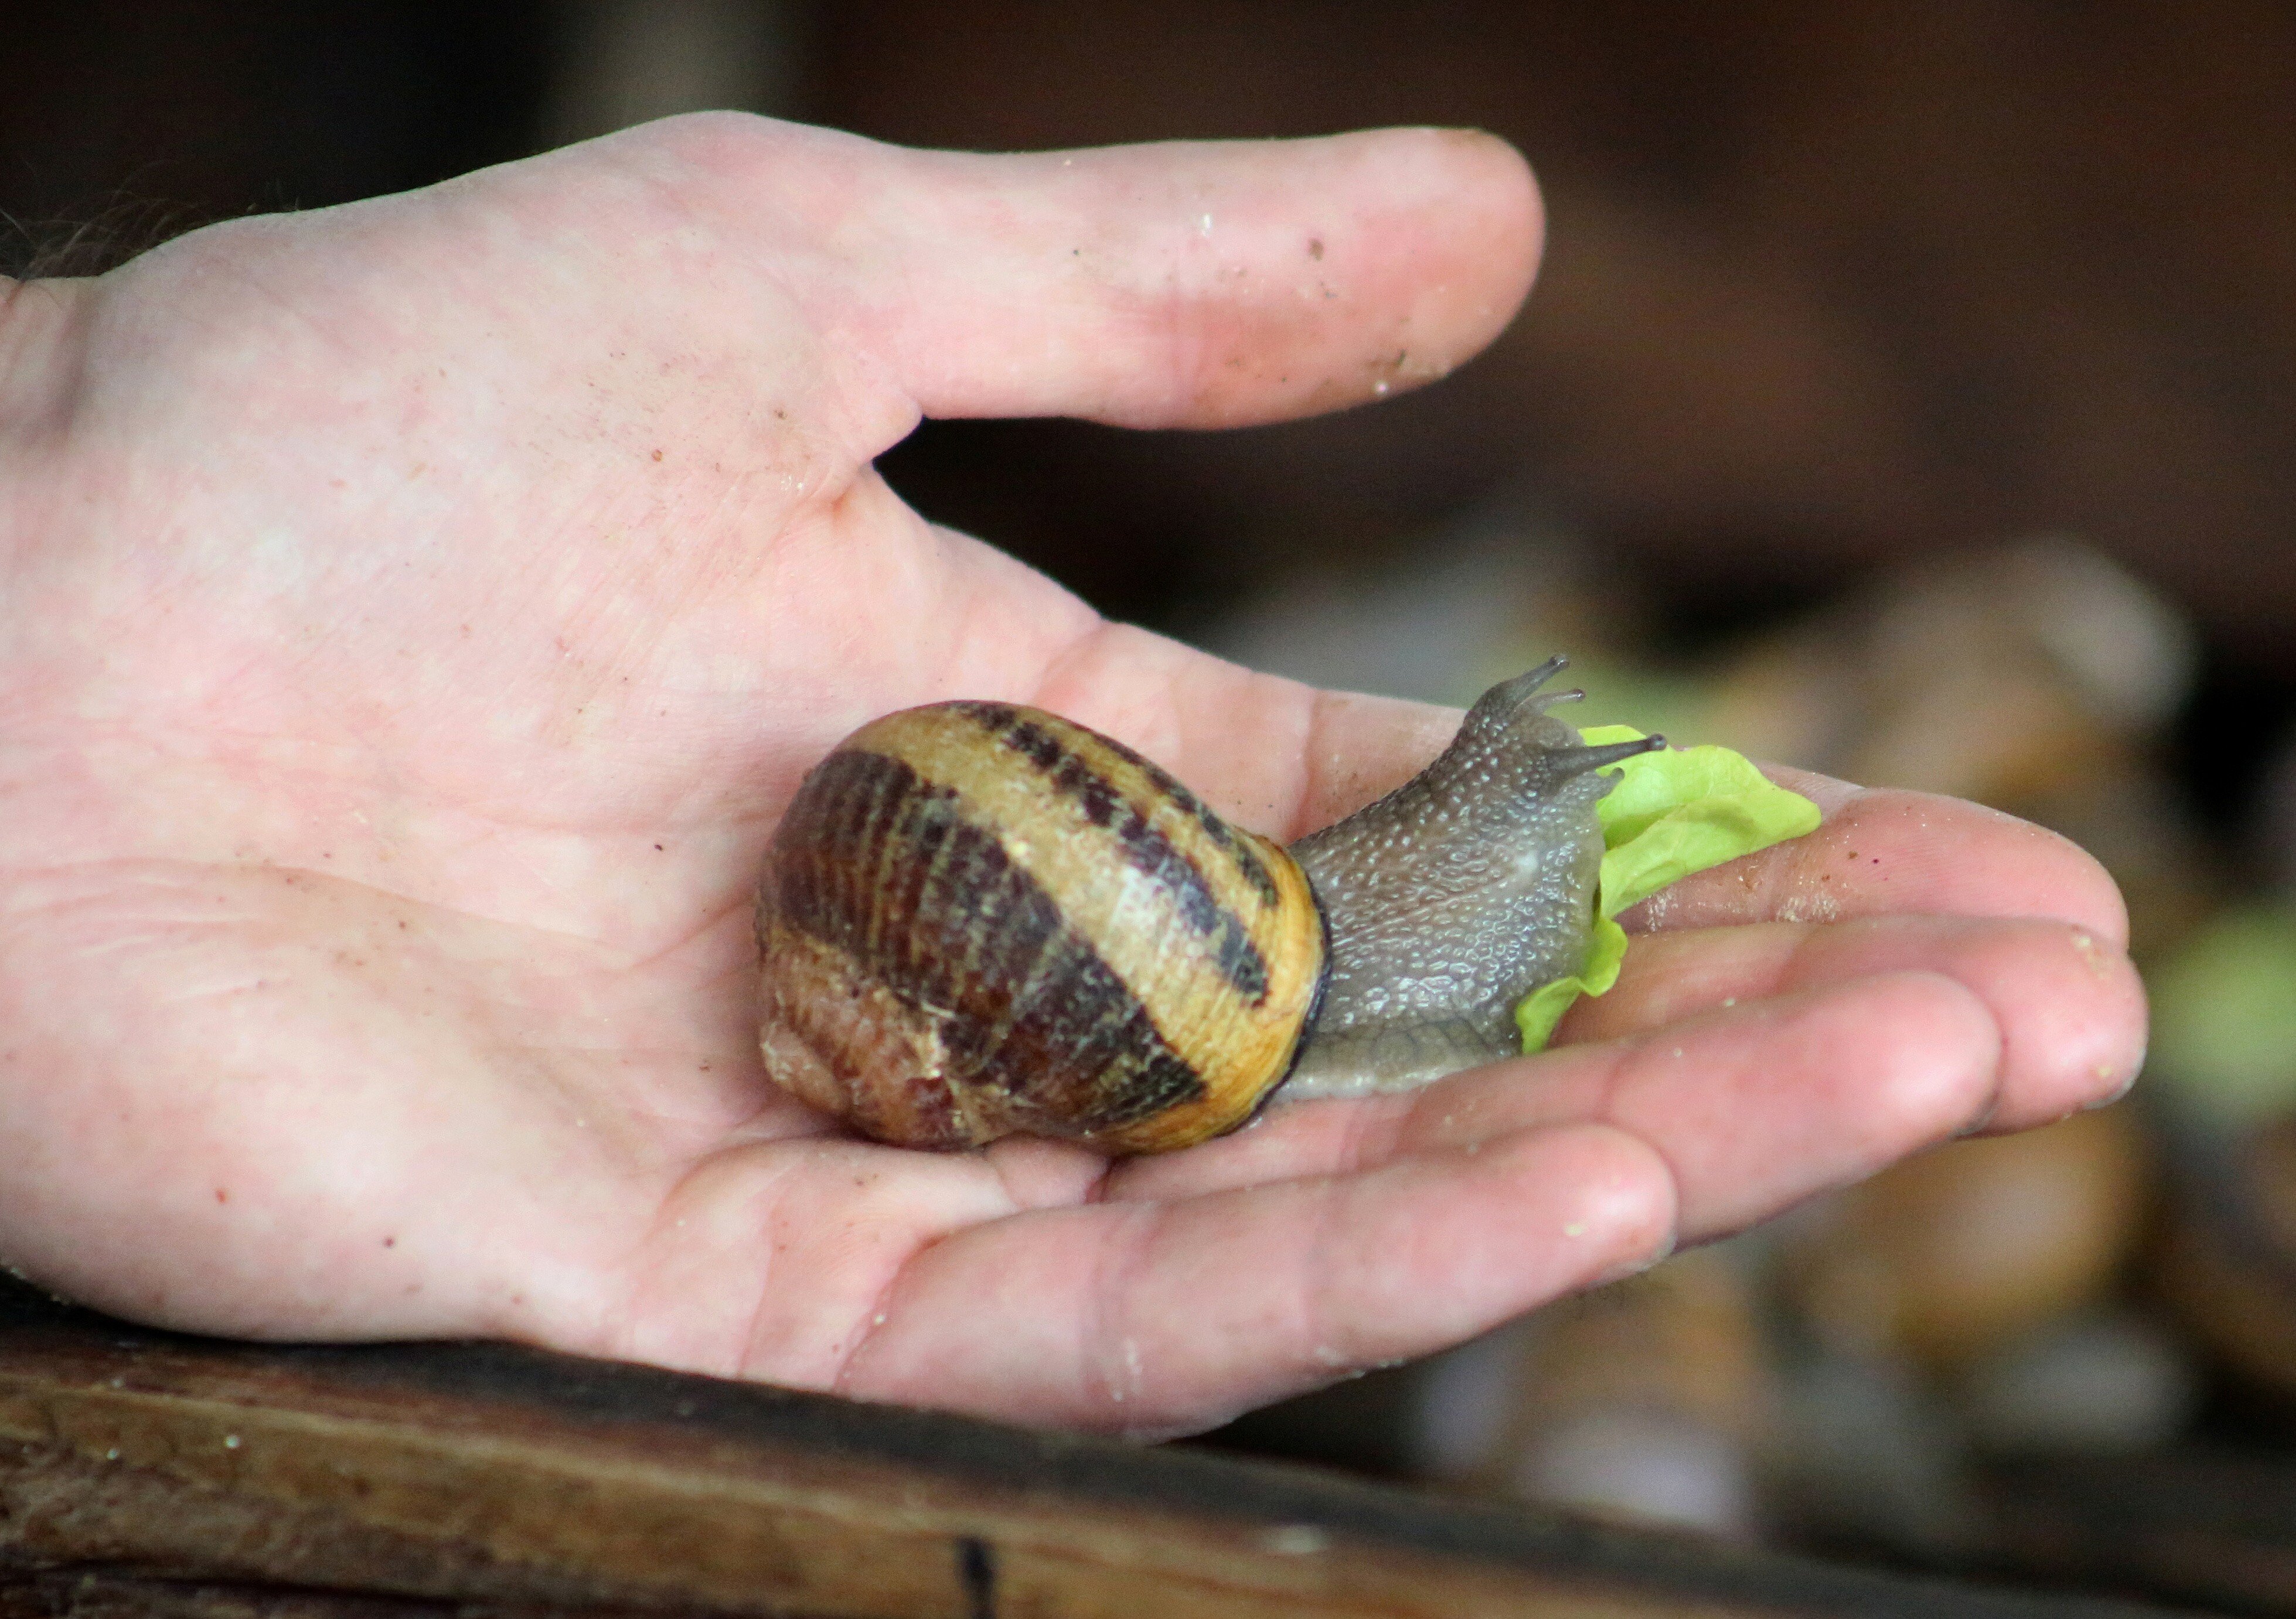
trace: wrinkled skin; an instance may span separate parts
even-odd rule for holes
[[[2144,1018],[2115,890],[2087,857],[2047,834],[1967,805],[1817,781],[1824,830],[1669,895],[1612,995],[1574,1012],[1553,1052],[1463,1075],[1413,1097],[1304,1104],[1173,1158],[1118,1165],[1040,1141],[938,1157],[850,1141],[761,1082],[750,1029],[750,883],[765,836],[808,764],[864,717],[956,693],[1046,706],[1143,748],[1249,825],[1289,838],[1395,784],[1438,748],[1451,716],[1262,678],[1096,617],[1041,577],[904,508],[870,467],[923,415],[1073,414],[1129,426],[1228,426],[1341,405],[1441,373],[1492,337],[1527,289],[1540,226],[1527,171],[1496,141],[1441,132],[1000,158],[923,154],[747,118],[675,120],[398,198],[202,230],[95,282],[0,284],[0,1254],[35,1280],[127,1316],[208,1331],[308,1339],[474,1334],[1073,1427],[1170,1434],[1377,1362],[1428,1351],[1972,1128],[2027,1127],[2116,1094],[2139,1061]]]

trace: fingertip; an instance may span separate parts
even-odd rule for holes
[[[1977,918],[2050,920],[2088,929],[2116,950],[2127,947],[2128,914],[2118,886],[2095,856],[2056,832],[1994,808],[1932,793],[1862,787],[1800,771],[1765,765],[1770,779],[1815,801],[1824,819],[1814,832],[1685,879],[1628,915],[1628,929],[1698,928],[1767,920],[1831,922],[1857,917],[1911,912]]]
[[[1359,312],[1354,330],[1333,335],[1363,351],[1355,372],[1341,368],[1304,394],[1254,403],[1254,420],[1273,419],[1388,397],[1445,377],[1488,346],[1514,318],[1532,289],[1546,232],[1543,200],[1528,160],[1505,139],[1476,128],[1425,127],[1376,130],[1342,137],[1358,170],[1359,216],[1345,236],[1351,243],[1352,301]],[[1400,310],[1391,327],[1383,315]]]
[[[997,157],[839,148],[827,159],[849,182],[808,207],[835,216],[840,250],[820,260],[826,279],[811,292],[827,327],[875,358],[916,408],[931,416],[1070,414],[1127,427],[1222,427],[1275,421],[1384,397],[1441,377],[1488,343],[1513,315],[1529,287],[1544,227],[1536,184],[1521,157],[1498,138],[1472,130],[1390,129],[1298,141],[1188,143]]]
[[[2116,881],[2096,857],[2064,835],[2001,810],[1931,795],[1893,795],[1919,801],[1906,811],[1917,816],[1949,806],[1956,813],[1988,822],[1999,846],[1981,869],[1963,873],[1959,886],[1965,913],[2054,920],[2094,935],[2116,952],[2126,950],[2129,939],[2127,904]],[[1939,868],[1949,870],[1950,850],[1939,852]]]
[[[1168,371],[1153,363],[1087,413],[1111,424],[1136,427],[1232,427],[1279,421],[1392,397],[1443,378],[1488,346],[1516,315],[1534,281],[1545,227],[1539,192],[1526,159],[1502,138],[1470,128],[1395,127],[1300,141],[1169,150],[1203,166],[1185,183],[1210,205],[1188,219],[1203,236],[1158,277],[1172,296],[1157,299],[1152,329]],[[1142,237],[1133,249],[1156,259],[1165,244]]]
[[[1888,1003],[1882,1016],[1920,1036],[1883,1044],[1874,1065],[1873,1097],[1880,1127],[1901,1143],[1890,1149],[1890,1157],[1981,1127],[1998,1108],[2008,1037],[1991,1007],[1975,991],[1945,972],[1915,970],[1887,975],[1872,982],[1870,992]]]
[[[1354,1223],[1364,1257],[1347,1288],[1356,1324],[1349,1353],[1359,1363],[1425,1353],[1463,1340],[1551,1300],[1655,1263],[1674,1247],[1679,1207],[1674,1176],[1662,1155],[1632,1132],[1604,1122],[1535,1127],[1411,1154],[1363,1175]]]
[[[2005,1064],[2013,1083],[1982,1127],[1986,1133],[2006,1133],[2046,1124],[2117,1100],[2132,1087],[2144,1062],[2149,1037],[2149,1010],[2142,980],[2127,953],[2087,928],[2065,926],[2047,946],[2028,949],[2021,962],[2027,991]]]
[[[1492,282],[1481,327],[1467,325],[1468,356],[1486,348],[1513,318],[1529,294],[1543,258],[1546,221],[1543,194],[1529,159],[1505,139],[1483,130],[1460,129],[1441,132],[1454,143],[1463,169],[1471,176],[1471,192],[1484,199],[1483,241],[1464,244],[1467,251],[1479,251],[1486,265],[1513,267],[1513,275]]]
[[[1515,316],[1530,291],[1542,255],[1546,224],[1543,200],[1534,172],[1525,157],[1506,140],[1480,128],[1424,127],[1372,131],[1341,138],[1362,144],[1374,221],[1382,233],[1407,230],[1420,233],[1423,256],[1414,266],[1423,282],[1408,323],[1423,335],[1418,354],[1406,356],[1390,380],[1396,386],[1416,385],[1447,373],[1488,345]]]
[[[1816,1162],[1832,1156],[1842,1165],[1835,1180],[1858,1179],[1895,1158],[1966,1131],[1989,1116],[1996,1107],[2007,1043],[2002,1023],[1983,996],[1948,973],[1924,967],[1896,969],[1701,1014],[1682,1026],[1638,1036],[1633,1045],[1641,1066],[1651,1067],[1670,1051],[1677,1057],[1699,1034],[1698,1049],[1735,1051],[1733,1066],[1760,1091],[1749,1092],[1784,1115],[1790,1097],[1801,1131],[1775,1138]],[[1727,1031],[1728,1047],[1711,1043],[1711,1034]],[[1652,1100],[1666,1107],[1669,1091],[1653,1090]],[[1719,1133],[1727,1122],[1718,1115],[1709,1127]]]
[[[1602,1285],[1652,1267],[1675,1251],[1680,1198],[1671,1168],[1656,1148],[1625,1131],[1604,1124],[1547,1130],[1549,1151],[1586,1155],[1577,1186],[1578,1202],[1565,1215],[1557,1233],[1566,1253],[1575,1252],[1581,1268],[1555,1291],[1567,1292]]]
[[[2101,861],[2072,842],[2042,828],[2043,834],[2057,843],[2056,858],[2065,870],[2061,879],[2070,895],[2063,920],[2102,938],[2115,953],[2126,953],[2131,936],[2126,896]]]
[[[2144,988],[2128,955],[2094,928],[2043,919],[1901,914],[1865,917],[1828,926],[1774,922],[1693,931],[1660,931],[1636,941],[1617,989],[1599,999],[1582,1001],[1558,1031],[1557,1057],[1622,1037],[1669,1041],[1669,1026],[1732,1008],[1753,1009],[1910,974],[1932,974],[1958,984],[1989,1010],[2000,1044],[1997,1102],[1990,1116],[1965,1126],[1997,1132],[2044,1124],[2125,1093],[2145,1058],[2148,1017]]]
[[[1955,978],[1929,970],[1901,970],[1704,1012],[1632,1038],[1557,1055],[1602,1079],[1594,1105],[1610,1120],[1663,1151],[1679,1190],[1683,1234],[1698,1241],[1734,1231],[1819,1192],[1862,1180],[1898,1158],[1965,1132],[1993,1108],[2002,1067],[2003,1033],[1987,1003]]]

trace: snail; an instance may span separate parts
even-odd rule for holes
[[[1595,805],[1613,781],[1598,769],[1665,744],[1659,737],[1591,747],[1546,709],[1582,693],[1541,691],[1566,660],[1558,658],[1484,694],[1440,756],[1404,787],[1287,848],[1227,823],[1170,775],[1119,742],[1049,714],[1011,704],[962,700],[904,710],[864,725],[808,773],[773,837],[758,892],[760,1045],[767,1074],[783,1088],[871,1136],[906,1146],[958,1149],[1015,1132],[1071,1139],[1115,1155],[1176,1149],[1240,1126],[1276,1091],[1296,1100],[1409,1088],[1520,1051],[1512,1009],[1536,986],[1579,969],[1587,950],[1603,842]]]

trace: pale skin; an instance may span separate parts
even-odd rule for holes
[[[752,1049],[750,887],[765,838],[807,766],[867,716],[953,695],[1033,701],[1119,735],[1259,830],[1295,837],[1405,776],[1441,742],[1447,715],[1261,677],[1096,616],[1041,576],[904,507],[870,465],[923,417],[1062,413],[1135,427],[1219,427],[1310,413],[1436,378],[1491,339],[1528,290],[1542,225],[1528,171],[1499,142],[1439,131],[987,159],[913,152],[764,120],[717,115],[660,124],[401,198],[203,230],[95,281],[0,285],[0,1255],[38,1282],[126,1316],[205,1331],[294,1339],[481,1336],[1062,1427],[1162,1435],[1472,1333],[1970,1130],[2030,1127],[2117,1095],[2139,1064],[2144,1018],[2116,890],[2091,860],[2047,833],[1963,803],[1801,779],[1829,814],[1811,838],[1689,882],[1647,912],[1619,988],[1567,1019],[1557,1049],[1398,1099],[1279,1107],[1242,1133],[1164,1159],[1117,1164],[1043,1141],[939,1157],[858,1142],[769,1088]]]

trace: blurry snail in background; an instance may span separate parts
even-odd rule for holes
[[[1276,1090],[1292,1100],[1407,1089],[1521,1051],[1513,1008],[1536,987],[1578,970],[1587,955],[1603,844],[1595,806],[1612,781],[1599,768],[1664,746],[1659,737],[1590,747],[1546,708],[1579,692],[1542,693],[1561,658],[1487,691],[1442,755],[1404,787],[1289,849],[1227,823],[1165,772],[1109,738],[1039,710],[988,702],[949,702],[892,714],[858,730],[808,775],[774,836],[758,894],[761,1048],[767,1074],[785,1089],[879,1141],[958,1149],[1016,1133],[1070,1139],[1114,1154],[1174,1150],[1238,1127]]]

